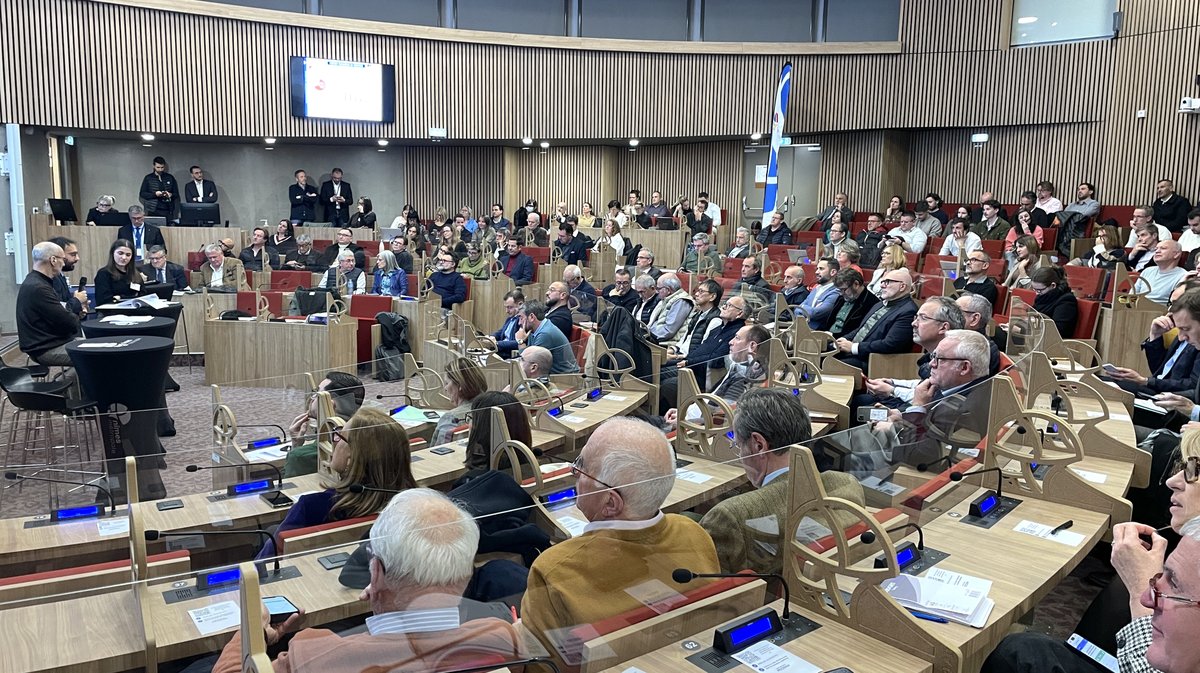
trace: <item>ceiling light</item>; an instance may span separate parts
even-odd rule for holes
[[[387,139],[379,139],[377,142],[380,147],[384,147],[388,146],[389,142]]]
[[[1022,25],[1026,24],[1030,24],[1034,23],[1038,21],[1038,17],[1031,16],[1027,16],[1018,18],[1017,23]]]
[[[543,141],[538,145],[543,149],[548,149],[550,146],[549,142],[545,141]]]
[[[521,149],[524,151],[532,149],[529,147],[522,147]]]
[[[271,145],[276,142],[276,138],[272,137],[266,137],[265,139],[264,137],[264,141],[267,145]]]
[[[530,137],[527,136],[522,138],[522,143],[525,145],[532,145],[533,141],[534,140]]]
[[[638,148],[634,147],[630,147],[629,149],[628,147],[628,151],[632,152],[636,152]]]
[[[146,133],[141,133],[141,139],[147,142],[155,140],[154,134]]]
[[[763,134],[759,132],[755,132],[750,135],[750,139],[753,141],[758,141],[762,139],[763,135]]]
[[[640,144],[638,139],[631,139],[627,142],[629,142],[630,147],[636,147]]]
[[[142,147],[148,147],[146,148],[152,147],[152,144],[150,143],[143,143]]]
[[[270,151],[276,149],[272,146],[267,146],[263,149]]]
[[[545,150],[541,150],[540,149],[539,154],[544,154],[542,155],[549,153]]]
[[[388,151],[386,149],[381,147],[377,149],[377,152],[384,152]]]

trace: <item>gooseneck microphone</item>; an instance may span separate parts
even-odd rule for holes
[[[65,484],[73,486],[86,486],[94,488],[103,493],[109,504],[109,516],[115,511],[115,502],[110,491],[105,487],[95,483],[83,483],[64,480],[53,479],[28,475],[24,475],[11,471],[4,473],[5,480],[20,481],[30,480],[51,483]]]
[[[981,475],[988,472],[997,472],[997,486],[995,490],[995,494],[997,498],[1002,497],[1002,488],[1003,480],[1002,469],[998,467],[994,467],[967,473],[959,472],[951,472],[949,476],[951,481],[958,482],[963,480],[965,476],[972,476]]]
[[[204,466],[193,464],[185,467],[185,471],[190,472],[195,472],[205,470],[221,469],[244,468],[256,466],[264,466],[268,467],[275,472],[276,476],[277,488],[283,489],[283,476],[281,470],[270,462],[252,463]]]
[[[411,403],[411,399],[405,392],[400,394],[390,394],[392,395],[377,394],[374,398],[378,400],[397,398],[403,398]]]
[[[781,618],[786,621],[790,616],[790,590],[784,577],[777,573],[696,573],[684,568],[676,568],[672,574],[672,578],[676,583],[685,584],[696,578],[746,578],[775,579],[779,581],[783,589],[784,607]]]
[[[934,467],[943,463],[949,464],[952,455],[948,454],[947,455],[933,461],[926,463],[918,463],[916,467],[917,471],[921,472],[925,472]]]
[[[914,523],[908,523],[888,529],[884,529],[886,533],[890,533],[910,528],[915,529],[918,535],[917,550],[924,550],[923,528],[918,524]],[[861,542],[865,544],[873,544],[876,540],[876,535],[871,531],[866,531],[859,536]]]
[[[144,531],[144,537],[147,542],[156,541],[162,538],[171,537],[218,535],[241,535],[256,534],[275,545],[275,554],[273,565],[273,572],[279,575],[280,567],[278,543],[273,535],[268,531],[260,529],[236,531],[195,530],[175,531],[163,531],[150,529]]]

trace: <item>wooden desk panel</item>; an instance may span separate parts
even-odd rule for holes
[[[792,607],[792,611],[822,624],[820,628],[783,645],[784,649],[825,671],[845,666],[856,673],[931,673],[933,664],[928,663],[817,614]],[[686,636],[673,644],[606,670],[613,673],[627,671],[635,668],[646,673],[675,673],[682,671],[699,670],[685,659],[695,653],[681,646],[684,641],[694,640],[705,646],[711,646],[713,631],[708,630]],[[783,603],[781,599],[770,605],[780,613],[783,609]],[[748,666],[740,665],[729,672],[738,673],[749,670]]]
[[[183,304],[181,323],[177,326],[175,335],[176,353],[189,353],[196,354],[205,352],[204,327],[207,318],[202,293],[177,295],[174,300]],[[236,308],[236,293],[209,293],[209,297],[218,313]]]
[[[1146,376],[1151,373],[1140,345],[1146,339],[1152,321],[1163,314],[1162,307],[1144,299],[1135,310],[1123,305],[1101,308],[1097,331],[1098,351],[1105,362],[1133,369]]]
[[[491,334],[499,330],[503,325],[507,317],[504,307],[504,295],[508,292],[517,288],[510,278],[501,274],[489,280],[485,281],[473,280],[471,286],[471,299],[475,305],[472,322],[478,330],[487,334]]]
[[[0,611],[0,632],[3,636],[5,654],[0,659],[0,673],[23,673],[31,671],[46,671],[106,673],[140,668],[144,665],[145,642],[137,596],[131,587],[120,591]]]
[[[206,383],[227,386],[246,386],[303,390],[306,386],[305,373],[333,370],[356,373],[357,337],[358,322],[350,317],[336,323],[320,325],[296,322],[232,321],[208,320],[204,322],[205,340],[208,349],[205,362]]]
[[[569,399],[560,416],[554,417],[539,413],[534,422],[543,430],[564,436],[568,450],[582,450],[582,445],[601,423],[611,418],[625,415],[641,406],[645,400],[647,393],[643,391],[613,389],[594,402],[588,402],[584,396]],[[575,408],[574,404],[587,405],[583,408]]]
[[[655,266],[666,271],[673,271],[681,266],[684,251],[690,240],[690,230],[663,231],[652,229],[644,230],[636,226],[622,229],[622,235],[629,239],[635,245],[639,244],[651,250],[655,256]],[[627,260],[631,265],[633,260]]]

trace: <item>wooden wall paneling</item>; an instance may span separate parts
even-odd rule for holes
[[[829,134],[804,139],[803,142],[818,142],[822,148],[821,176],[818,191],[818,201],[823,206],[832,203],[833,195],[839,191],[847,194],[850,208],[855,211],[876,210],[878,202],[889,197],[882,195],[883,187],[884,131],[847,134]]]
[[[551,146],[544,155],[536,148],[526,151],[521,151],[518,157],[517,188],[519,197],[514,206],[531,197],[537,200],[543,213],[552,213],[557,201],[566,201],[570,212],[578,212],[581,203],[586,200],[592,203],[597,212],[601,212],[609,199],[616,198],[624,203],[626,195],[602,192],[602,181],[606,170],[605,166],[614,162],[617,149],[612,147],[596,146],[557,147]],[[625,189],[618,184],[618,190]]]
[[[438,206],[445,206],[452,214],[465,205],[477,213],[484,207],[483,213],[489,213],[490,205],[504,194],[504,147],[435,146],[426,147],[407,147],[405,157],[405,191],[408,202],[413,204],[424,217],[430,217]],[[506,208],[515,208],[515,205],[506,204]]]
[[[999,34],[989,29],[1002,19],[1001,4],[1012,0],[988,0],[984,2],[964,2],[960,0],[908,0],[901,3],[899,36],[905,53],[922,52],[955,52],[996,49]],[[963,31],[945,29],[952,26],[970,27]]]

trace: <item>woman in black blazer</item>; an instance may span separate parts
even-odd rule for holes
[[[95,300],[97,307],[137,296],[141,287],[145,280],[134,263],[133,245],[129,240],[117,239],[110,247],[110,258],[106,266],[98,270],[95,275]]]

